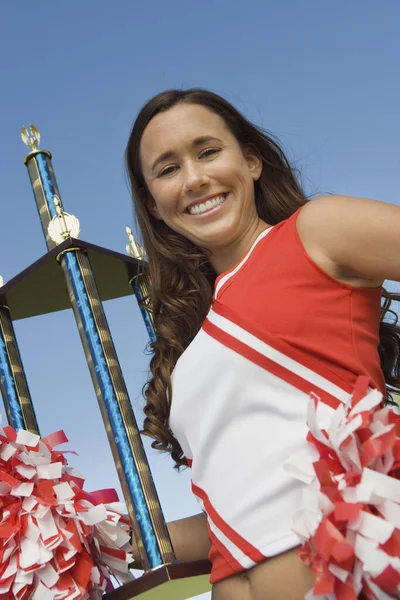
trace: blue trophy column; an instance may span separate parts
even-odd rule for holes
[[[68,291],[99,405],[124,494],[143,565],[145,570],[175,561],[169,536],[130,401],[88,256],[84,250],[71,248],[61,253],[57,258],[63,270]],[[30,176],[48,248],[54,248],[58,243],[50,236],[48,227],[58,219],[65,224],[71,216],[64,212],[61,202],[50,159],[50,153],[36,149],[25,158]],[[68,230],[65,237],[73,237]],[[56,196],[57,204],[55,209],[54,196]]]
[[[148,297],[148,285],[147,276],[144,272],[140,272],[130,280],[130,284],[135,295],[141,312],[144,323],[146,327],[149,338],[151,342],[155,342],[156,338],[153,321],[149,312],[146,308],[146,305]]]
[[[36,434],[40,434],[30,394],[19,351],[10,312],[6,304],[0,307],[0,387],[9,424],[16,430],[24,429]]]
[[[135,239],[132,231],[130,227],[126,227],[126,232],[128,236],[128,243],[126,247],[128,254],[140,262],[137,267],[137,271],[134,276],[130,279],[129,283],[131,286],[138,303],[141,313],[150,341],[155,343],[156,337],[151,311],[148,310],[150,301],[150,278],[147,272],[148,265],[145,259],[145,253],[143,248]]]

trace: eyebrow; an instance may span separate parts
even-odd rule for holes
[[[191,146],[195,148],[209,142],[215,141],[218,142],[223,142],[220,139],[209,135],[201,136],[196,138],[192,141]],[[161,162],[172,159],[176,157],[176,153],[172,151],[166,151],[159,155],[152,165],[152,173],[154,173],[155,169]]]

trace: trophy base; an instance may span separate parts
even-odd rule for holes
[[[135,598],[142,600],[186,600],[195,596],[206,593],[211,590],[211,586],[209,582],[209,576],[211,564],[208,560],[183,563],[173,563],[166,565],[162,565],[145,573],[140,577],[110,592],[102,597],[105,600],[131,600]]]

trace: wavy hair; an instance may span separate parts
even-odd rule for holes
[[[242,148],[250,147],[261,157],[263,166],[261,177],[254,185],[257,211],[260,218],[272,226],[290,217],[297,209],[308,201],[299,182],[298,173],[291,165],[277,142],[272,136],[250,122],[234,107],[219,95],[205,89],[196,88],[185,90],[168,90],[157,95],[145,104],[136,118],[127,146],[125,155],[127,171],[130,181],[136,219],[141,232],[143,244],[148,258],[148,266],[151,283],[150,297],[146,306],[152,312],[157,340],[151,344],[150,378],[143,391],[146,400],[143,433],[154,439],[151,447],[170,453],[177,468],[186,464],[182,449],[170,429],[169,422],[171,391],[171,373],[178,359],[198,332],[209,310],[216,276],[204,250],[173,230],[162,221],[154,217],[150,210],[150,195],[145,183],[140,162],[140,144],[145,128],[156,115],[170,109],[180,103],[201,105],[221,117]],[[388,392],[398,390],[400,383],[399,363],[400,349],[400,329],[397,325],[397,316],[391,307],[392,300],[400,300],[400,296],[383,290],[383,302],[381,314],[379,354]],[[392,317],[392,322],[387,322],[387,316]]]

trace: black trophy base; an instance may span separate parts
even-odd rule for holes
[[[208,560],[183,563],[175,563],[163,565],[145,573],[140,577],[116,589],[102,597],[105,600],[131,600],[135,599],[146,600],[186,600],[195,596],[206,593],[211,590],[211,586],[209,582],[209,575],[211,566]]]

